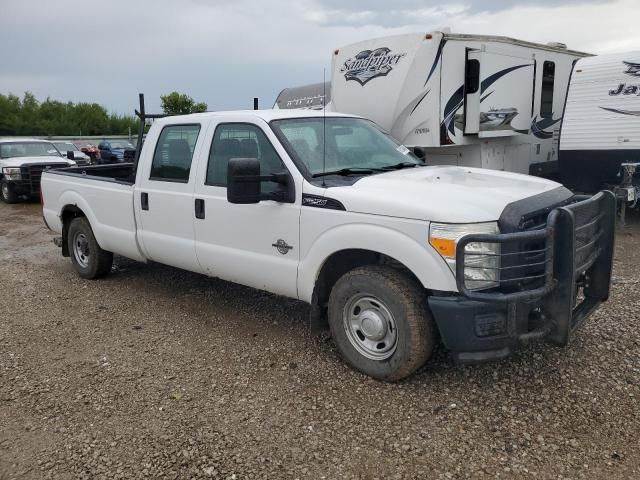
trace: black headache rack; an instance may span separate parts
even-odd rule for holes
[[[591,197],[577,196],[568,204],[554,209],[549,213],[545,222],[534,225],[531,230],[502,234],[472,234],[464,236],[456,246],[456,282],[460,293],[468,299],[483,302],[504,304],[517,317],[516,311],[520,310],[528,317],[535,315],[540,328],[531,332],[530,337],[548,336],[553,342],[566,345],[571,334],[590,313],[609,296],[615,229],[615,197],[610,191],[603,191]],[[477,280],[469,275],[474,269],[494,271],[495,287],[480,291],[470,288],[468,284]],[[495,253],[467,251],[467,247],[474,243],[499,244]],[[500,261],[488,266],[479,266],[477,261],[482,258]]]
[[[131,173],[128,179],[131,183],[135,183],[137,173],[137,169],[144,140],[144,131],[147,120],[151,119],[152,120],[166,117],[166,114],[152,114],[146,113],[145,102],[143,93],[139,93],[139,110],[135,109],[135,114],[139,119],[139,127],[136,148],[132,150],[130,149],[125,150],[124,157],[125,162],[132,162],[133,166]]]
[[[29,189],[29,194],[36,195],[40,193],[40,184],[43,171],[59,169],[68,167],[68,163],[53,163],[35,163],[24,165],[20,167],[21,179],[21,183],[24,185],[28,185]]]

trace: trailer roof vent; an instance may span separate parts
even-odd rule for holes
[[[567,50],[567,46],[565,43],[559,42],[551,42],[547,43],[547,46],[555,48]]]

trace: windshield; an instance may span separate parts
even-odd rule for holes
[[[424,164],[405,147],[397,142],[370,121],[356,118],[315,117],[313,118],[285,119],[272,122],[273,128],[281,139],[288,144],[290,150],[297,161],[305,166],[311,176],[338,171],[360,170],[364,174],[396,166],[409,166],[422,165]],[[325,140],[323,143],[323,130],[325,134]],[[323,147],[326,152],[323,159]]]
[[[0,143],[0,158],[24,157],[35,156],[59,156],[60,153],[53,144],[46,142],[9,142],[7,143]]]
[[[109,142],[110,144],[112,149],[119,149],[134,148],[132,144],[126,141],[111,141]]]
[[[58,150],[59,150],[64,153],[68,151],[78,151],[78,149],[73,143],[69,142],[55,142],[54,144]]]

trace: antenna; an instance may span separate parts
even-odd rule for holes
[[[326,68],[323,68],[323,97],[322,101],[323,117],[323,130],[322,134],[323,138],[323,150],[322,148],[323,156],[323,167],[322,186],[326,187],[325,175],[326,171],[326,134],[325,136],[326,128]]]

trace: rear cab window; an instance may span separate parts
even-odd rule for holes
[[[149,179],[156,181],[163,181],[183,183],[188,183],[190,175],[194,152],[196,144],[201,128],[200,124],[185,124],[183,125],[169,125],[164,127],[159,136],[153,158]]]

